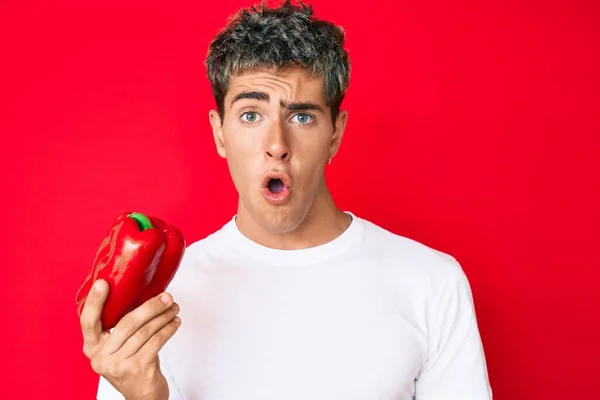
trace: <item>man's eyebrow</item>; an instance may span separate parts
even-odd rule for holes
[[[320,105],[313,103],[308,102],[292,103],[281,101],[280,106],[287,109],[291,111],[300,111],[313,110],[323,112],[323,108]]]
[[[268,93],[255,91],[250,91],[252,92],[242,92],[238,94],[233,98],[231,102],[230,107],[237,101],[244,99],[251,99],[264,101],[269,102],[270,97],[269,97]]]
[[[313,110],[323,112],[323,108],[319,105],[314,103],[306,102],[298,102],[294,103],[290,102],[280,101],[280,106],[287,109],[291,111],[302,111]],[[251,99],[269,102],[270,101],[270,97],[268,93],[256,91],[252,91],[248,92],[242,92],[233,97],[230,106],[231,108],[235,102],[244,99]]]

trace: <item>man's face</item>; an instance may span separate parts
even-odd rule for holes
[[[323,78],[307,78],[303,70],[295,69],[284,72],[254,72],[231,78],[224,103],[224,118],[221,122],[216,110],[211,110],[210,117],[218,153],[227,160],[233,182],[239,194],[242,208],[240,212],[247,212],[259,226],[272,233],[291,232],[300,225],[320,196],[327,193],[324,181],[324,169],[328,159],[334,156],[338,149],[346,124],[346,111],[341,111],[333,127],[330,110],[326,103]]]

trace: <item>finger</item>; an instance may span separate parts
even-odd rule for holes
[[[181,319],[176,316],[169,323],[164,326],[150,338],[146,342],[136,354],[131,357],[139,357],[140,362],[147,364],[154,362],[159,352],[169,339],[174,335],[181,325]]]
[[[85,303],[80,316],[80,321],[84,342],[88,345],[93,346],[101,339],[103,330],[101,320],[102,310],[109,291],[109,286],[107,282],[103,280],[97,280],[92,287],[85,301]]]
[[[129,338],[135,334],[139,329],[151,320],[171,307],[173,303],[172,297],[167,293],[163,293],[150,299],[124,316],[117,324],[103,346],[103,352],[106,354],[112,354],[119,350]]]
[[[161,314],[151,320],[144,325],[128,339],[118,351],[117,353],[120,359],[124,359],[130,357],[140,350],[145,343],[156,333],[171,321],[176,316],[179,311],[179,306],[175,303],[168,309]]]

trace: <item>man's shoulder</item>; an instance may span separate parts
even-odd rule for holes
[[[231,220],[223,222],[222,226],[203,237],[190,243],[186,248],[183,262],[187,262],[204,258],[209,254],[227,253],[229,242],[228,237],[232,228],[231,224],[235,223]]]
[[[416,279],[421,278],[427,280],[444,281],[465,279],[464,272],[461,265],[453,255],[410,237],[402,235],[369,220],[360,218],[363,225],[365,246],[372,256],[381,261],[381,265],[387,269],[390,274],[399,274],[404,278],[409,277]]]
[[[176,287],[187,281],[192,281],[200,269],[208,269],[213,268],[215,264],[215,260],[224,258],[232,250],[228,248],[228,240],[226,240],[227,232],[230,228],[231,221],[227,221],[221,227],[205,236],[189,243],[186,247],[177,273],[171,284],[171,288]]]

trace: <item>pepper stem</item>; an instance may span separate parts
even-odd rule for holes
[[[131,218],[137,222],[138,226],[140,229],[140,231],[144,231],[153,227],[151,222],[148,218],[148,217],[141,213],[135,212],[130,214],[129,213],[128,217]]]

